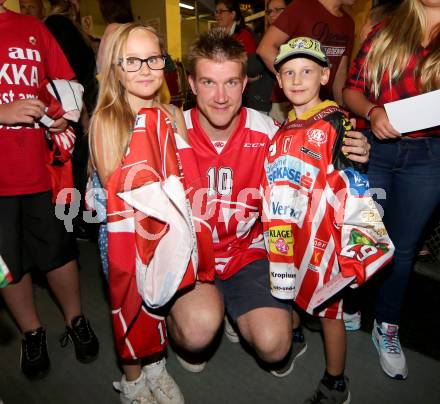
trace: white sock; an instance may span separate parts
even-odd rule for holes
[[[117,381],[113,382],[113,386],[116,390],[121,391],[127,389],[137,389],[139,384],[143,381],[142,378],[146,376],[141,372],[141,373],[137,379],[130,381],[127,380],[125,374],[122,377],[122,378],[121,382]],[[122,387],[126,385],[125,389]]]
[[[163,357],[160,361],[152,363],[143,367],[143,371],[144,371],[146,375],[148,380],[152,381],[158,378],[158,377],[164,368],[166,361]]]
[[[130,381],[129,381],[126,379],[125,378],[126,383],[127,383],[131,385],[135,385],[141,381],[143,376],[141,372],[138,378],[134,380]]]

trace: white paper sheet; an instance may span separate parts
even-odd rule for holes
[[[393,102],[384,105],[389,120],[392,126],[398,131],[403,134],[408,132],[420,130],[440,125],[440,90],[435,90],[435,91]]]

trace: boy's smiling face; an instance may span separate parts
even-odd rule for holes
[[[320,87],[328,82],[330,73],[330,69],[326,67],[321,66],[313,60],[301,57],[297,57],[289,60],[282,64],[277,75],[278,82],[284,93],[289,100],[293,104],[297,116],[308,110],[321,102],[319,97]]]

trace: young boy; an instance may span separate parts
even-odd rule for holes
[[[298,37],[281,46],[274,63],[279,84],[294,107],[289,113],[288,121],[278,132],[272,141],[265,163],[265,175],[263,179],[265,236],[269,252],[271,288],[273,296],[283,299],[294,299],[295,303],[308,312],[321,318],[326,354],[326,370],[315,393],[306,403],[350,403],[348,381],[344,374],[346,350],[346,339],[342,303],[339,295],[323,302],[316,311],[311,298],[317,290],[341,273],[345,277],[353,277],[356,286],[362,283],[391,259],[394,248],[372,199],[368,194],[368,182],[360,164],[349,161],[341,150],[346,132],[352,126],[334,101],[320,101],[320,87],[328,82],[330,73],[328,59],[317,40],[305,37]]]

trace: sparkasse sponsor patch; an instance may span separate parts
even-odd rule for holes
[[[319,168],[313,166],[293,156],[281,156],[272,163],[266,163],[265,168],[268,181],[271,184],[277,181],[287,181],[307,190],[308,191],[312,190],[318,174],[319,172]]]

